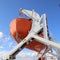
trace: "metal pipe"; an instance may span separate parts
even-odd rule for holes
[[[38,41],[46,45],[56,48],[60,50],[60,44],[58,44],[52,41],[50,41],[46,39],[40,37],[36,35],[32,35],[32,37],[36,39]]]

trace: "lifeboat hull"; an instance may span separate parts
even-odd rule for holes
[[[17,43],[20,43],[20,40],[23,40],[28,34],[31,28],[32,24],[32,20],[30,19],[31,20],[24,18],[17,18],[13,20],[10,24],[10,32],[12,36]],[[33,50],[39,52],[46,47],[45,45],[35,40],[34,39],[31,43],[26,46],[26,48],[31,49],[29,50]],[[43,37],[43,34],[42,33],[38,36]],[[16,39],[16,37],[17,37],[17,38]]]

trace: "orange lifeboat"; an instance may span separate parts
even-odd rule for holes
[[[13,20],[10,24],[10,32],[12,36],[17,43],[20,43],[20,40],[23,40],[28,34],[31,28],[32,24],[32,20],[31,19],[21,18],[17,18]],[[31,43],[26,46],[26,48],[39,52],[46,47],[45,45],[35,40],[34,39]],[[39,36],[43,37],[43,33],[42,32]],[[16,38],[16,34],[18,37],[19,38]]]

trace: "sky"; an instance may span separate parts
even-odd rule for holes
[[[53,38],[54,38],[57,43],[60,43],[60,38],[59,40],[60,36],[60,0],[0,0],[0,53],[2,51],[6,52],[4,51],[10,51],[13,47],[17,45],[17,44],[14,40],[10,34],[10,23],[13,19],[18,18],[20,17],[19,13],[19,9],[21,8],[29,10],[33,10],[33,9],[38,13],[40,14],[38,15],[42,15],[44,12],[47,16],[48,26],[50,34],[52,37]],[[28,52],[32,53],[34,51],[29,50],[25,48],[26,49],[23,49],[22,53],[23,52],[27,53]]]

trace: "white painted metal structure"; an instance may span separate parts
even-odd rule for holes
[[[48,51],[47,53],[52,55],[53,56],[54,56],[58,59],[56,60],[60,60],[59,56],[60,58],[60,55],[57,53],[60,52],[60,44],[57,43],[50,40],[49,39],[48,33],[47,29],[48,31],[47,27],[46,18],[46,14],[41,15],[41,16],[33,10],[31,11],[23,9],[20,9],[20,13],[22,13],[26,15],[27,16],[32,19],[32,26],[30,31],[27,37],[22,40],[17,46],[12,49],[12,51],[8,52],[10,53],[5,56],[1,58],[3,59],[1,60],[15,60],[16,55],[24,48],[24,45],[27,45],[30,40],[31,42],[31,38],[35,38],[35,39],[43,44],[44,44],[51,48],[51,47],[57,49],[56,52],[56,54],[52,54],[54,53]],[[43,27],[44,38],[38,36],[37,34]],[[41,53],[39,56],[40,59],[41,55]],[[43,55],[46,56],[46,53]],[[42,22],[41,24],[41,20],[43,20]],[[46,58],[46,60],[47,60],[47,59]]]

